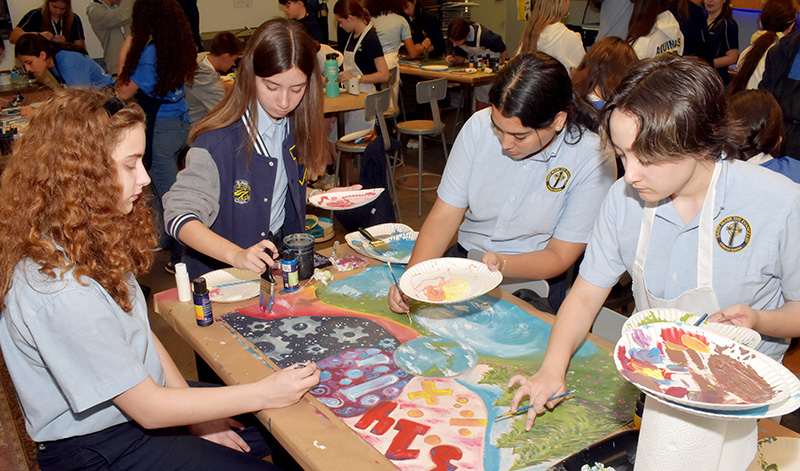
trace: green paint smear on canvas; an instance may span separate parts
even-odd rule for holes
[[[636,398],[640,392],[619,374],[615,366],[610,352],[599,351],[593,355],[572,360],[566,376],[567,389],[576,389],[575,394],[562,402],[552,410],[538,417],[531,431],[523,430],[527,416],[523,414],[507,420],[513,421],[512,430],[501,434],[495,444],[502,448],[511,448],[516,459],[511,469],[515,470],[537,465],[569,455],[577,449],[583,448],[615,431],[633,419]],[[481,358],[481,362],[493,367],[484,376],[480,383],[497,385],[504,393],[496,400],[494,406],[508,408],[516,388],[505,388],[511,377],[518,374],[528,377],[538,370],[542,358],[533,363]]]

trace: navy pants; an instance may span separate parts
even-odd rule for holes
[[[260,433],[255,427],[248,427],[239,433],[251,447],[251,453],[243,453],[183,432],[179,428],[152,430],[145,430],[133,422],[127,422],[92,434],[37,444],[37,459],[42,471],[56,470],[60,471],[81,470],[203,470],[264,470],[275,471],[280,469],[260,458],[270,455],[270,450]]]

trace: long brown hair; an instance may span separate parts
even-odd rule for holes
[[[196,49],[188,20],[183,10],[175,0],[136,0],[133,7],[131,28],[132,42],[122,70],[117,80],[123,84],[129,83],[132,74],[138,65],[142,53],[145,47],[152,42],[156,51],[156,83],[153,90],[153,96],[162,97],[188,83],[193,81],[196,68]]]
[[[56,36],[52,23],[52,17],[49,8],[49,4],[54,2],[63,3],[66,5],[66,9],[61,19],[62,21],[62,30],[61,34],[65,37],[67,42],[70,42],[71,30],[74,21],[74,17],[71,0],[45,0],[41,8],[42,19],[43,18],[41,27],[43,31],[47,31]]]
[[[627,35],[625,41],[632,45],[637,39],[648,35],[656,23],[658,15],[667,10],[670,4],[670,0],[635,0],[634,7],[629,22]]]
[[[774,157],[780,157],[780,151],[784,129],[783,117],[780,105],[770,92],[763,90],[745,90],[732,96],[728,104],[728,116],[734,126],[740,128],[742,140],[738,143],[744,160],[761,153],[769,154]]]
[[[576,93],[585,97],[595,92],[595,89],[599,90],[601,97],[605,102],[611,99],[614,90],[629,70],[631,66],[639,60],[631,45],[618,37],[608,36],[597,41],[584,56],[580,64],[572,72],[573,87]]]
[[[301,23],[283,18],[275,18],[264,23],[256,31],[245,47],[237,72],[237,78],[232,89],[214,110],[213,110],[191,130],[189,137],[190,144],[202,133],[228,126],[240,119],[248,109],[255,110],[258,105],[256,86],[257,77],[269,77],[296,67],[304,73],[308,79],[304,97],[290,114],[295,120],[295,138],[298,151],[298,162],[306,166],[310,177],[318,175],[323,169],[325,138],[323,108],[324,102],[321,79],[316,58],[317,44],[307,33]],[[251,113],[249,139],[246,144],[246,155],[251,156],[257,133],[257,113]]]
[[[132,212],[125,214],[119,208],[122,191],[113,154],[127,128],[144,125],[144,113],[137,104],[126,105],[111,116],[104,106],[114,96],[98,90],[70,88],[57,91],[53,99],[38,110],[25,134],[16,144],[0,181],[0,285],[0,311],[5,307],[5,297],[11,285],[14,268],[26,258],[40,266],[39,271],[55,279],[57,270],[63,273],[70,269],[78,282],[85,284],[84,276],[93,279],[101,285],[124,311],[132,309],[129,289],[130,273],[137,275],[147,271],[153,259],[152,248],[156,243],[147,201],[140,199],[134,202]]]
[[[352,16],[363,19],[367,24],[370,22],[371,18],[370,12],[365,8],[362,5],[358,0],[338,0],[334,6],[333,13],[342,18],[347,18],[348,16]]]
[[[797,12],[793,0],[767,0],[764,5],[760,17],[761,26],[764,32],[753,44],[751,49],[747,52],[737,73],[732,80],[730,94],[734,94],[745,89],[747,84],[762,58],[773,44],[779,40],[778,34],[787,30],[796,22]]]
[[[518,53],[525,53],[537,51],[537,46],[538,40],[543,30],[549,25],[560,21],[564,14],[564,8],[566,0],[533,0],[529,17],[517,48]]]

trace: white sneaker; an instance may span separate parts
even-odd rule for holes
[[[418,139],[409,139],[408,144],[407,142],[407,147],[411,149],[416,149],[419,147],[419,143]]]

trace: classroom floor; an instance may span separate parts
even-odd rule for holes
[[[151,315],[150,319],[152,327],[172,356],[184,376],[191,380],[196,379],[195,358],[192,349],[156,314],[152,310],[152,301],[151,296],[148,300]],[[418,231],[426,215],[430,210],[435,200],[435,191],[423,192],[422,211],[423,216],[417,216],[417,195],[416,191],[398,189],[402,222]],[[163,269],[169,255],[162,250],[156,254],[156,260],[150,273],[140,278],[140,283],[149,286],[153,293],[173,288],[175,284],[174,277]],[[430,140],[425,143],[424,153],[425,171],[439,173],[443,170],[445,161],[440,141]],[[795,375],[800,374],[800,346],[796,341],[783,362]],[[417,162],[417,149],[407,148],[403,139],[403,148],[407,174],[417,169],[410,165]],[[783,417],[781,424],[800,433],[800,410]],[[334,240],[344,241],[345,230],[335,221],[335,237],[330,241],[317,244],[315,250],[331,247]],[[455,113],[453,109],[444,109],[442,118],[448,126],[446,132],[448,142],[451,142],[452,128]],[[309,212],[329,218],[329,212],[309,207]],[[284,463],[280,463],[287,469],[295,467]],[[400,169],[398,175],[404,172]]]

